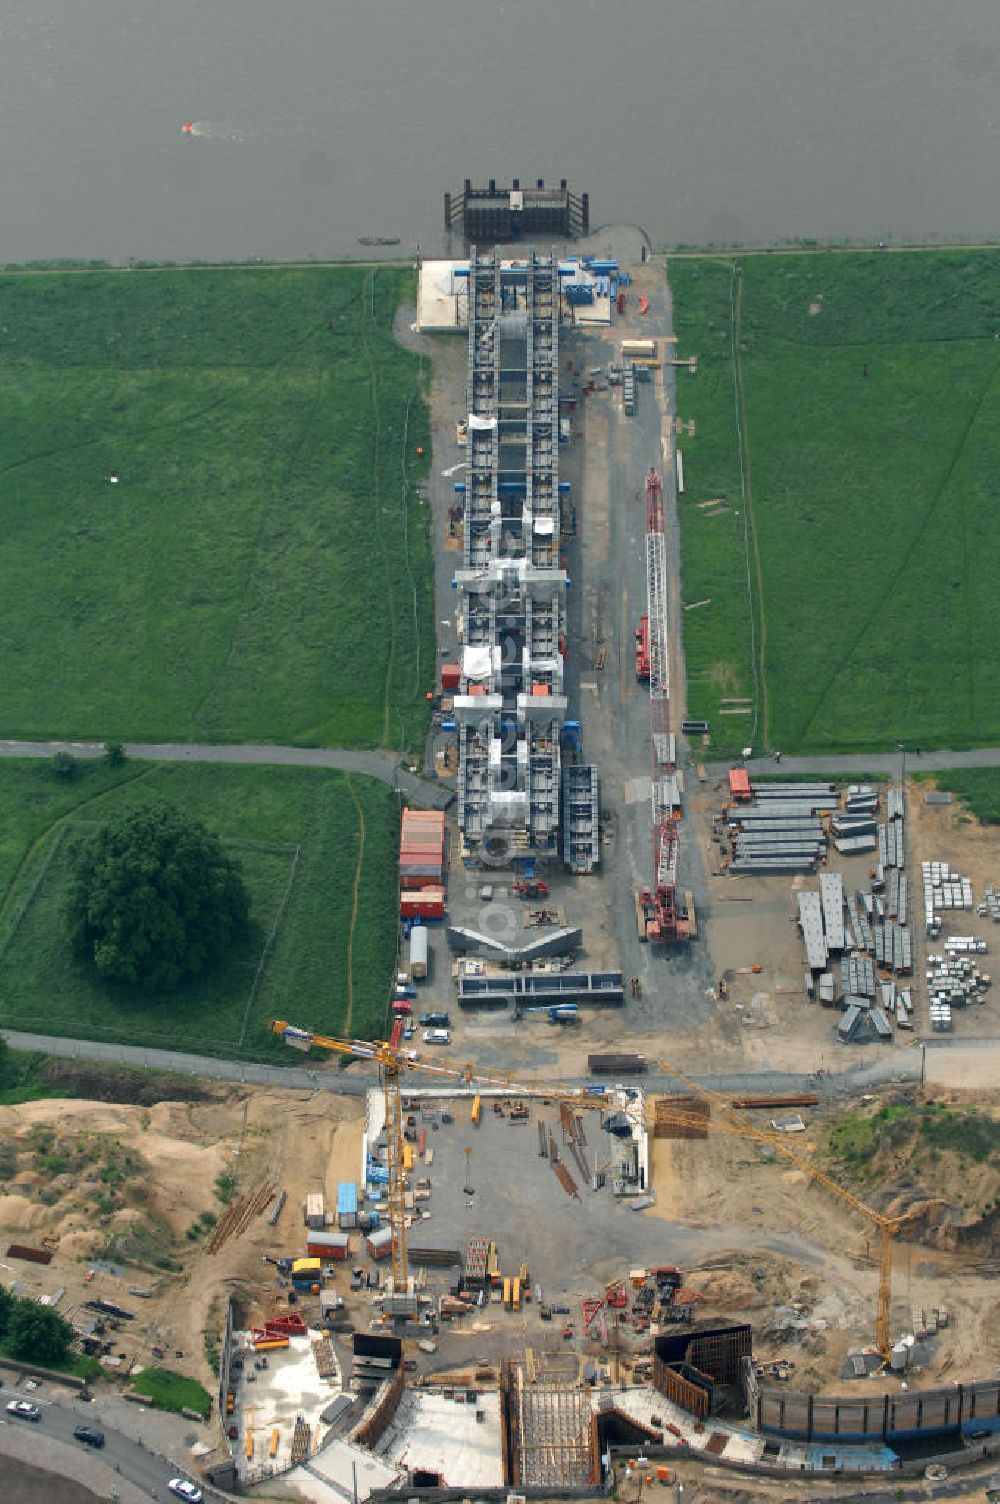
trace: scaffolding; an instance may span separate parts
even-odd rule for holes
[[[462,565],[455,575],[463,649],[460,688],[453,701],[459,740],[458,818],[469,856],[492,868],[560,852],[561,738],[567,707],[564,685],[567,577],[560,561],[560,485],[558,475],[558,378],[559,284],[556,258],[531,252],[524,260],[504,261],[498,248],[482,256],[473,246],[470,258],[467,457]]]
[[[590,1390],[532,1383],[530,1376],[520,1364],[507,1365],[505,1391],[511,1485],[558,1490],[598,1485],[601,1475],[597,1432]]]

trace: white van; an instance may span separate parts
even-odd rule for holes
[[[451,1041],[451,1035],[449,1030],[437,1028],[439,1029],[429,1029],[424,1031],[422,1036],[424,1044],[437,1045],[450,1045]]]

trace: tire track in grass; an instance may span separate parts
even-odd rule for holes
[[[740,355],[743,277],[741,264],[735,260],[732,265],[731,304],[731,341],[737,433],[744,509],[744,531],[750,630],[750,649],[754,686],[754,716],[751,739],[756,742],[759,716],[761,737],[765,746],[770,745],[769,702],[766,669],[766,619],[764,606],[761,558],[753,505],[745,395]],[[753,556],[753,571],[756,576],[756,590],[752,580],[750,557],[751,549]]]
[[[991,371],[984,386],[974,404],[940,484],[931,497],[907,547],[900,558],[898,565],[873,603],[839,662],[832,667],[808,720],[802,729],[799,739],[803,748],[808,733],[837,680],[846,669],[883,608],[883,601],[891,598],[913,555],[925,536],[931,519],[937,515],[939,504],[951,481],[979,415],[996,381],[996,372]]]
[[[80,810],[131,784],[148,777],[157,770],[151,766],[142,769],[101,790],[82,798],[67,810],[57,816],[36,835],[23,850],[0,898],[0,922],[4,919],[18,880],[26,867],[47,841],[68,821],[78,816]]]
[[[362,286],[361,321],[361,343],[368,366],[372,413],[372,491],[376,539],[381,561],[385,592],[383,608],[389,628],[389,636],[383,692],[382,745],[389,746],[389,728],[396,639],[396,607],[390,579],[385,542],[380,481],[381,426],[377,369],[369,338],[369,317],[374,327],[374,283],[376,268],[371,268],[367,274]]]
[[[355,792],[351,776],[347,773],[345,780],[348,791],[356,812],[357,819],[358,845],[352,886],[351,911],[347,947],[346,990],[347,1004],[343,1024],[343,1034],[350,1035],[352,1029],[353,1011],[353,964],[354,942],[359,903],[359,891],[364,859],[366,832],[363,808]]]

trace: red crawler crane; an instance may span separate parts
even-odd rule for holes
[[[670,729],[669,679],[669,649],[666,581],[666,545],[662,477],[652,468],[646,476],[646,540],[648,663],[650,703],[653,855],[653,886],[639,891],[636,902],[640,938],[657,943],[676,943],[689,939],[691,930],[677,896],[678,825],[673,800],[673,776],[676,766],[675,741]]]

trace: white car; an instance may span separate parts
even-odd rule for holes
[[[202,1490],[188,1480],[180,1478],[171,1478],[166,1486],[175,1495],[191,1504],[202,1504],[203,1496]]]
[[[6,1407],[8,1414],[36,1423],[41,1420],[41,1411],[37,1405],[23,1400],[11,1400]]]

